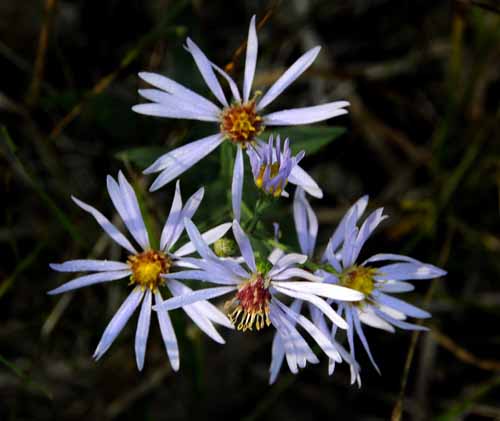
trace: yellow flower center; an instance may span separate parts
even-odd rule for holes
[[[268,290],[268,286],[262,274],[259,273],[241,285],[240,286],[236,295],[233,299],[225,303],[225,308],[228,313],[228,317],[236,328],[243,331],[249,330],[253,330],[254,323],[257,331],[271,324],[269,316],[269,304],[271,299],[271,295]]]
[[[265,127],[262,123],[262,117],[257,114],[255,100],[255,98],[243,104],[238,103],[224,109],[221,115],[220,131],[232,142],[244,146],[254,141],[255,137],[262,133]]]
[[[170,258],[164,252],[153,250],[148,250],[139,254],[129,256],[127,263],[130,267],[132,271],[131,280],[130,284],[136,284],[144,288],[148,288],[153,291],[154,291],[166,281],[160,276],[169,272],[172,263]]]
[[[374,288],[374,282],[373,278],[377,272],[376,269],[360,266],[354,266],[344,271],[340,276],[340,283],[341,285],[361,292],[367,296],[370,295]]]
[[[268,193],[276,197],[280,197],[283,189],[286,185],[286,181],[284,187],[280,181],[275,187],[269,187],[268,190],[264,190]],[[255,183],[258,188],[263,189],[264,177],[265,171],[268,166],[262,165],[259,171],[257,178],[255,179]],[[272,179],[278,175],[279,171],[279,166],[278,162],[275,162],[270,165],[270,179]]]

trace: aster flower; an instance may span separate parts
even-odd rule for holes
[[[275,143],[272,134],[267,144],[263,143],[255,145],[249,146],[247,150],[255,183],[257,187],[266,193],[276,197],[289,195],[284,191],[293,168],[300,162],[305,153],[302,151],[295,156],[291,155],[288,138],[284,141],[283,150],[281,150],[281,140],[278,134]],[[301,180],[295,180],[297,185]]]
[[[172,268],[182,265],[182,257],[195,251],[193,244],[189,243],[172,252],[173,248],[184,230],[183,219],[192,217],[200,205],[204,192],[203,187],[194,193],[183,207],[179,183],[177,183],[173,202],[162,232],[159,249],[152,249],[148,233],[145,226],[134,190],[120,171],[117,182],[111,176],[107,176],[107,189],[113,204],[129,232],[140,247],[141,252],[98,210],[74,197],[72,198],[76,204],[92,215],[107,234],[130,254],[125,262],[102,260],[72,260],[59,264],[49,265],[53,270],[61,272],[94,272],[76,278],[49,292],[49,294],[58,294],[98,283],[108,282],[129,277],[132,290],[107,326],[93,356],[97,361],[105,354],[132,315],[142,302],[135,338],[136,363],[139,370],[143,368],[150,323],[153,300],[158,305],[164,303],[160,287],[167,287],[173,297],[192,292],[190,288],[173,278],[167,280],[161,276],[170,272]],[[232,329],[232,325],[225,315],[207,301],[201,301],[182,308],[196,325],[216,342],[225,343],[223,339],[212,324],[216,323]],[[179,352],[176,336],[168,312],[160,311],[157,316],[162,337],[172,368],[177,371],[179,367]],[[223,236],[232,224],[222,224],[203,234],[204,241],[211,243]]]
[[[374,255],[361,263],[357,263],[359,255],[364,244],[376,228],[387,216],[383,214],[383,208],[379,208],[372,212],[358,228],[358,222],[365,210],[368,203],[368,196],[364,196],[351,207],[341,221],[331,237],[321,260],[324,268],[314,273],[323,278],[324,282],[342,286],[356,290],[364,294],[364,299],[355,303],[341,302],[335,299],[331,300],[337,304],[339,314],[344,316],[349,326],[347,337],[352,358],[355,358],[354,337],[357,335],[376,370],[380,372],[371,353],[370,348],[362,327],[363,324],[394,333],[396,327],[407,330],[427,330],[427,328],[406,321],[407,317],[422,318],[432,317],[428,312],[391,295],[411,291],[415,288],[408,280],[432,279],[443,276],[446,272],[437,267],[403,255],[383,253]],[[318,221],[302,189],[297,189],[294,202],[294,217],[299,241],[302,252],[310,257],[313,257],[318,229]],[[337,327],[332,326],[332,337],[336,335]],[[381,267],[379,262],[385,262]]]
[[[266,126],[283,126],[309,124],[329,119],[347,113],[348,102],[340,101],[302,108],[288,109],[267,114],[262,114],[265,108],[270,104],[311,65],[320,51],[320,47],[315,47],[303,54],[267,91],[259,100],[259,91],[250,96],[256,67],[258,44],[254,16],[251,20],[248,35],[244,75],[243,90],[241,94],[232,78],[222,69],[210,61],[201,50],[191,39],[187,38],[186,49],[192,56],[204,80],[212,93],[219,100],[220,106],[166,77],[155,73],[141,72],[139,76],[157,89],[142,89],[138,92],[152,103],[135,105],[132,109],[141,114],[179,119],[183,118],[217,123],[218,128],[217,133],[180,147],[160,157],[143,172],[147,174],[161,172],[149,189],[153,191],[170,182],[214,150],[225,140],[237,145],[237,150],[232,182],[233,210],[236,220],[240,219],[240,207],[244,172],[243,149],[259,141],[259,136]],[[294,184],[301,184],[308,193],[316,197],[322,197],[322,191],[313,179],[299,166],[294,166],[288,179]],[[216,73],[223,77],[229,85],[233,102],[229,103],[217,78]]]
[[[340,286],[318,282],[320,278],[296,266],[304,263],[307,257],[299,254],[271,254],[266,261],[256,261],[249,238],[245,234],[237,221],[233,221],[233,233],[245,263],[240,264],[233,260],[218,258],[207,245],[192,222],[185,220],[186,229],[201,258],[188,258],[184,260],[199,269],[182,271],[176,274],[177,279],[188,279],[199,280],[221,285],[198,290],[191,293],[169,299],[153,308],[159,311],[175,309],[201,300],[210,299],[231,293],[235,295],[224,304],[229,317],[238,331],[259,330],[272,325],[276,330],[280,339],[273,344],[273,360],[271,364],[271,378],[275,377],[276,366],[274,359],[284,354],[291,372],[296,373],[308,363],[317,363],[318,359],[295,325],[302,327],[314,340],[328,357],[338,362],[342,361],[342,356],[334,343],[308,319],[299,313],[294,305],[290,307],[283,302],[283,298],[299,299],[310,303],[316,307],[333,323],[343,329],[347,329],[347,324],[326,302],[323,298],[335,299],[341,301],[357,301],[365,296],[360,292]],[[175,274],[166,274],[167,279]],[[301,279],[294,282],[294,278]]]

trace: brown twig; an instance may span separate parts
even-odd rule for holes
[[[421,332],[415,330],[412,335],[410,344],[402,375],[399,395],[391,415],[391,421],[400,421],[403,410],[403,406],[409,374],[412,365],[417,343]],[[439,266],[444,266],[444,265],[448,259],[451,247],[453,236],[455,231],[453,226],[449,228],[447,237],[441,251],[439,261]],[[423,308],[428,308],[439,282],[439,278],[432,281],[424,299],[424,304]],[[419,321],[417,324],[421,325],[423,323]]]
[[[500,361],[496,360],[481,359],[462,347],[443,333],[433,327],[431,333],[438,344],[452,353],[459,360],[467,364],[473,365],[483,370],[490,371],[500,371]]]
[[[231,74],[235,68],[235,64],[239,59],[239,58],[245,49],[248,41],[244,40],[240,45],[233,54],[231,61],[224,66],[225,71]],[[271,17],[279,5],[282,0],[276,0],[268,9],[263,17],[256,23],[256,27],[257,31],[261,29]]]
[[[44,17],[39,37],[35,63],[33,76],[26,101],[29,106],[34,106],[38,100],[40,92],[40,88],[42,83],[44,74],[49,36],[57,4],[57,0],[46,0],[44,8]]]

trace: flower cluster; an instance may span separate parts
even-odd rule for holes
[[[298,165],[306,153],[292,153],[293,139],[269,136],[267,143],[262,139],[266,127],[307,124],[326,120],[347,113],[348,102],[341,101],[268,113],[263,112],[285,89],[310,67],[321,49],[316,47],[306,52],[262,95],[260,91],[252,92],[258,48],[255,20],[253,16],[249,29],[242,91],[225,71],[210,61],[195,43],[188,38],[185,46],[219,105],[164,76],[143,72],[138,75],[155,89],[139,89],[139,94],[151,102],[132,107],[138,113],[155,116],[212,122],[216,124],[216,133],[173,150],[158,158],[144,173],[160,173],[149,189],[154,191],[173,181],[225,141],[229,141],[236,151],[231,188],[232,219],[201,233],[193,221],[204,195],[203,186],[183,204],[179,180],[157,247],[153,246],[134,190],[123,174],[107,178],[107,192],[131,239],[127,237],[97,209],[73,197],[76,204],[92,215],[109,237],[126,251],[123,261],[99,260],[72,260],[49,266],[57,272],[86,272],[48,293],[57,294],[99,283],[128,279],[131,291],[105,329],[93,356],[97,360],[105,354],[136,310],[140,307],[135,338],[136,363],[139,370],[143,369],[153,310],[156,315],[168,358],[173,369],[179,370],[180,360],[176,334],[169,313],[181,307],[199,329],[221,345],[225,341],[214,325],[245,332],[274,329],[269,382],[274,383],[285,359],[292,373],[320,360],[309,343],[313,342],[329,359],[329,374],[333,373],[336,363],[346,362],[350,368],[351,382],[360,384],[360,366],[355,353],[355,338],[359,339],[374,367],[378,370],[363,330],[364,325],[392,332],[396,329],[425,330],[423,326],[409,322],[406,318],[428,318],[431,314],[391,295],[410,291],[415,287],[407,281],[436,278],[446,274],[443,270],[409,257],[396,254],[377,254],[359,263],[359,258],[364,244],[379,224],[386,218],[382,208],[375,210],[360,223],[369,199],[363,196],[349,209],[330,238],[322,255],[315,253],[318,230],[318,220],[306,195],[322,198],[320,186]],[[293,215],[300,251],[278,242],[279,227],[275,226],[275,236],[270,238],[262,221],[262,210],[289,195],[286,190],[288,183],[296,186],[293,201]],[[255,186],[259,193],[258,205],[248,220],[241,215],[246,154],[249,160]],[[232,97],[229,102],[217,77],[227,81]],[[217,307],[210,301],[226,295],[226,302]],[[190,241],[180,247],[176,246],[185,232]]]

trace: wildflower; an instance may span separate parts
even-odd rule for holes
[[[258,90],[252,97],[251,92],[256,67],[258,44],[254,15],[251,19],[248,36],[244,74],[243,91],[241,95],[233,79],[222,69],[210,61],[195,43],[187,37],[186,49],[192,56],[205,82],[222,107],[168,78],[155,73],[143,72],[139,73],[140,78],[159,89],[142,89],[138,92],[152,103],[135,105],[132,109],[141,114],[179,119],[183,118],[217,123],[218,129],[217,133],[180,147],[160,157],[143,172],[147,174],[161,172],[149,189],[154,191],[176,178],[215,149],[225,140],[237,145],[237,150],[232,180],[233,208],[235,218],[239,220],[244,171],[243,150],[259,141],[259,137],[266,126],[281,126],[309,124],[329,119],[347,113],[348,102],[340,101],[302,108],[288,109],[263,115],[263,110],[270,104],[311,65],[320,51],[320,47],[315,47],[305,53],[278,79],[260,99]],[[290,181],[301,180],[304,188],[311,196],[322,197],[322,191],[313,179],[299,166],[295,166],[290,173]],[[233,99],[229,104],[215,73],[223,77],[229,84]]]
[[[338,313],[344,316],[349,326],[347,337],[352,358],[355,359],[354,334],[358,336],[375,369],[380,372],[371,353],[367,339],[362,328],[362,324],[391,332],[395,332],[395,327],[408,330],[428,330],[425,327],[407,322],[407,317],[426,318],[432,316],[427,312],[389,294],[412,291],[414,287],[408,280],[430,279],[440,277],[446,274],[442,269],[403,255],[382,253],[374,255],[361,263],[357,263],[359,255],[364,244],[376,228],[387,216],[383,214],[383,208],[377,209],[369,215],[359,229],[357,225],[368,204],[368,196],[364,196],[351,207],[341,221],[331,237],[321,260],[323,267],[314,273],[323,278],[324,282],[342,286],[359,291],[364,295],[364,299],[355,303],[350,303],[333,300],[338,306]],[[317,219],[302,190],[297,189],[294,202],[294,216],[297,233],[302,252],[310,257],[313,257],[318,228]],[[380,262],[389,262],[381,266],[373,266]],[[332,329],[332,336],[335,336],[336,329],[335,325]]]
[[[174,279],[166,279],[162,276],[169,273],[173,267],[182,265],[182,257],[196,250],[190,242],[171,253],[171,251],[184,230],[183,218],[191,218],[199,206],[204,193],[203,187],[194,193],[183,207],[179,183],[176,186],[176,190],[171,209],[162,231],[159,249],[152,249],[149,238],[134,190],[120,171],[117,182],[109,175],[107,179],[107,190],[115,207],[128,230],[142,250],[138,251],[126,237],[98,210],[74,197],[72,198],[78,206],[90,213],[109,236],[130,254],[125,262],[102,260],[72,260],[59,264],[50,264],[51,269],[61,272],[79,272],[86,271],[94,273],[78,277],[49,292],[49,294],[58,294],[94,284],[108,282],[128,277],[133,288],[106,328],[94,354],[96,360],[100,359],[110,347],[129,319],[142,302],[135,338],[136,363],[139,370],[143,368],[149,330],[153,297],[156,305],[164,303],[160,287],[167,287],[173,296],[191,293],[191,289]],[[224,314],[211,304],[205,301],[182,307],[195,324],[216,342],[224,343],[223,339],[214,327],[213,322],[231,328],[231,323]],[[168,312],[160,311],[157,315],[161,333],[171,365],[174,370],[179,370],[179,352],[176,336]],[[206,232],[203,236],[205,241],[212,243],[224,235],[232,224],[222,224]]]
[[[267,144],[263,143],[248,147],[247,151],[250,161],[255,184],[260,189],[266,193],[278,198],[282,195],[289,196],[285,191],[291,172],[304,156],[303,150],[297,155],[292,157],[288,139],[286,139],[283,146],[283,150],[281,150],[281,140],[278,134],[275,143],[272,134]],[[300,186],[300,180],[295,180]]]
[[[323,298],[329,298],[341,301],[356,301],[365,297],[360,292],[340,286],[318,282],[320,278],[296,266],[304,263],[308,256],[297,254],[271,254],[267,260],[256,260],[250,241],[237,221],[233,221],[233,233],[245,263],[240,264],[233,260],[218,258],[207,245],[192,222],[185,220],[186,230],[202,259],[186,258],[186,261],[199,269],[180,272],[176,278],[206,281],[223,286],[203,289],[167,300],[162,304],[154,307],[157,311],[174,309],[200,300],[213,298],[230,293],[234,293],[233,297],[225,303],[225,307],[229,318],[238,330],[245,331],[259,330],[272,325],[276,330],[281,340],[273,346],[273,361],[276,353],[285,354],[290,370],[295,374],[308,363],[318,363],[317,358],[295,325],[301,326],[330,358],[340,362],[343,358],[333,342],[308,319],[292,308],[282,303],[282,297],[297,298],[310,303],[316,307],[333,323],[343,329],[347,328],[347,324],[326,302]],[[271,365],[271,377],[274,376],[275,365],[274,361]],[[166,274],[167,279],[175,275]],[[300,281],[292,281],[297,277]]]

